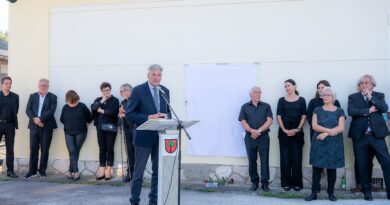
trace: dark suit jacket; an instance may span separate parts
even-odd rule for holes
[[[15,126],[16,129],[18,129],[18,123],[17,116],[19,108],[19,97],[16,93],[10,92],[9,95],[11,99],[12,103],[11,107],[13,119]],[[2,104],[2,99],[4,96],[2,91],[0,91],[0,107]]]
[[[370,122],[371,128],[377,138],[384,138],[390,134],[385,121],[383,117],[383,113],[386,113],[388,109],[388,106],[385,101],[385,97],[383,93],[376,92],[372,91],[372,97],[367,104],[361,92],[358,92],[350,95],[348,99],[348,112],[352,119],[351,125],[349,131],[349,137],[354,139],[358,139],[364,134],[368,127],[368,122]],[[375,106],[378,111],[370,114],[369,109],[372,105]]]
[[[146,82],[133,88],[131,100],[126,110],[126,119],[131,123],[136,125],[136,127],[142,124],[148,120],[148,115],[157,114],[157,110],[149,87],[148,82]],[[137,130],[134,139],[134,145],[144,147],[153,147],[158,141],[158,131],[141,131]],[[169,118],[171,115],[170,110],[167,104],[163,98],[160,91],[160,113],[167,113]],[[165,87],[160,85],[162,89],[167,95],[169,101],[169,90]]]
[[[49,92],[48,92],[44,100],[41,113],[40,119],[44,126],[43,128],[48,130],[57,128],[57,124],[55,119],[54,116],[57,106],[57,96]],[[29,118],[29,122],[28,127],[30,129],[38,129],[39,127],[33,122],[33,118],[38,117],[39,101],[39,93],[37,92],[32,94],[31,94],[28,101],[26,109],[26,114],[27,114]]]

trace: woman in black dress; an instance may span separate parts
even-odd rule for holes
[[[88,129],[87,130],[87,125],[92,122],[92,116],[90,111],[84,103],[79,102],[80,98],[78,94],[73,90],[70,90],[66,93],[65,98],[67,104],[64,105],[62,109],[60,120],[64,125],[65,137],[67,147],[69,154],[69,158],[70,162],[69,169],[67,176],[68,179],[72,179],[76,181],[80,179],[80,176],[78,168],[78,164],[79,154],[83,144],[86,138]]]
[[[315,108],[312,120],[312,126],[314,130],[314,134],[312,136],[312,141],[310,151],[310,163],[313,167],[312,186],[312,194],[305,198],[306,201],[317,200],[317,186],[321,178],[322,169],[327,169],[328,190],[327,188],[329,201],[336,201],[337,199],[334,195],[334,187],[336,179],[336,169],[344,167],[345,163],[344,158],[343,134],[345,123],[345,115],[343,109],[339,108],[334,105],[335,98],[334,93],[330,87],[325,87],[321,95],[325,105]]]
[[[322,97],[321,99],[321,94],[324,88],[327,87],[331,87],[330,83],[326,80],[322,80],[317,83],[317,87],[316,93],[314,98],[310,100],[307,110],[307,119],[310,126],[310,136],[312,136],[314,132],[313,128],[312,127],[312,120],[313,112],[316,107],[323,106],[324,104]],[[340,107],[340,104],[338,100],[336,98],[334,105],[338,107]],[[319,184],[318,183],[317,192],[318,193],[319,193],[321,189],[321,185]]]
[[[301,190],[303,186],[302,171],[302,150],[304,142],[304,134],[302,129],[306,119],[306,103],[304,98],[300,97],[298,92],[296,89],[296,84],[294,80],[289,79],[284,82],[285,90],[287,94],[286,96],[279,99],[277,109],[277,119],[279,126],[279,130],[278,134],[280,147],[280,154],[281,186],[287,191],[292,188],[297,191]]]
[[[94,120],[94,125],[96,126],[99,149],[99,158],[100,166],[97,175],[96,179],[99,180],[105,179],[106,181],[111,179],[112,168],[114,160],[114,146],[117,133],[116,126],[118,121],[119,105],[119,100],[115,97],[111,95],[111,85],[107,82],[103,82],[100,87],[102,95],[101,97],[96,98],[94,102],[91,106],[93,116]]]

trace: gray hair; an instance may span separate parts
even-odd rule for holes
[[[367,78],[368,78],[373,86],[373,88],[376,87],[376,81],[372,75],[366,74],[362,76],[361,76],[358,81],[357,84],[357,89],[360,90],[360,88],[359,88],[361,84],[362,84],[364,79]]]
[[[332,97],[332,103],[335,103],[336,99],[336,94],[331,87],[325,87],[322,91],[321,95],[326,92],[327,92],[331,93]]]
[[[38,81],[41,82],[45,82],[49,84],[49,80],[45,78],[42,78]]]
[[[129,91],[133,90],[132,89],[132,86],[130,84],[126,83],[125,83],[120,86],[120,87],[125,89]]]
[[[258,86],[254,86],[249,90],[249,94],[250,94],[256,90],[260,90],[261,92],[261,88]]]
[[[158,64],[153,64],[149,66],[148,71],[149,72],[153,71],[158,70],[162,72],[163,70],[162,66]]]

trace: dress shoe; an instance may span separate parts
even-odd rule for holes
[[[294,187],[292,188],[296,191],[299,191],[303,188],[301,187]]]
[[[157,202],[152,202],[150,200],[148,205],[157,205]]]
[[[312,194],[310,195],[304,199],[306,200],[304,201],[310,201],[317,200],[317,195],[316,194]]]
[[[40,178],[45,178],[47,176],[45,171],[38,171],[40,176]]]
[[[12,171],[7,171],[7,176],[11,178],[18,178],[18,176]]]
[[[373,201],[373,198],[371,193],[365,193],[364,196],[364,200],[369,201]]]
[[[126,175],[123,180],[123,182],[130,182],[131,180],[131,179],[129,175]]]
[[[111,177],[106,177],[104,178],[106,182],[107,181],[111,180]]]
[[[390,201],[390,193],[387,194],[387,199],[389,199]]]
[[[286,191],[288,191],[292,188],[288,186],[282,188]]]
[[[331,201],[337,201],[337,199],[333,194],[329,194],[331,195],[328,195],[328,199]]]
[[[28,172],[25,176],[24,178],[26,179],[30,179],[34,177],[37,177],[37,173],[35,172],[36,173],[32,172]]]
[[[250,187],[250,191],[255,191],[259,188],[258,184],[252,184],[251,189]]]
[[[270,190],[268,186],[269,185],[264,184],[260,187],[262,188],[264,192],[269,192]]]
[[[131,205],[139,205],[139,203],[131,203]]]

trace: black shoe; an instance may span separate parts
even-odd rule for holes
[[[139,205],[139,203],[131,203],[131,205]]]
[[[38,172],[40,176],[40,178],[44,178],[47,177],[46,172],[44,171],[38,171]]]
[[[365,193],[364,196],[364,200],[369,201],[373,201],[373,198],[371,193]]]
[[[318,184],[317,189],[318,187],[317,192],[318,193],[322,192],[321,191],[321,184]]]
[[[157,203],[156,202],[152,202],[150,200],[148,205],[157,205]]]
[[[98,177],[96,177],[96,180],[100,180],[105,179],[105,175]]]
[[[18,176],[12,171],[7,171],[7,176],[11,178],[18,178]]]
[[[390,193],[387,194],[387,199],[389,199],[390,201]]]
[[[107,181],[111,180],[111,177],[106,177],[104,178],[106,182]]]
[[[255,191],[259,188],[258,184],[252,184],[251,189],[250,187],[250,191]]]
[[[25,176],[24,178],[26,179],[30,179],[34,177],[37,177],[37,173],[35,172],[36,173],[32,172],[28,172]]]
[[[337,198],[332,194],[331,193],[328,197],[329,200],[332,201],[337,201]]]
[[[312,194],[310,195],[304,199],[306,200],[304,201],[310,201],[317,200],[317,195]]]
[[[123,180],[123,182],[130,182],[131,180],[131,179],[129,175],[126,175]]]
[[[301,187],[294,187],[292,188],[296,191],[299,191],[303,188]]]
[[[270,190],[268,186],[269,185],[264,184],[260,187],[262,188],[264,192],[269,192]]]
[[[288,186],[282,188],[286,191],[288,191],[292,188]]]

